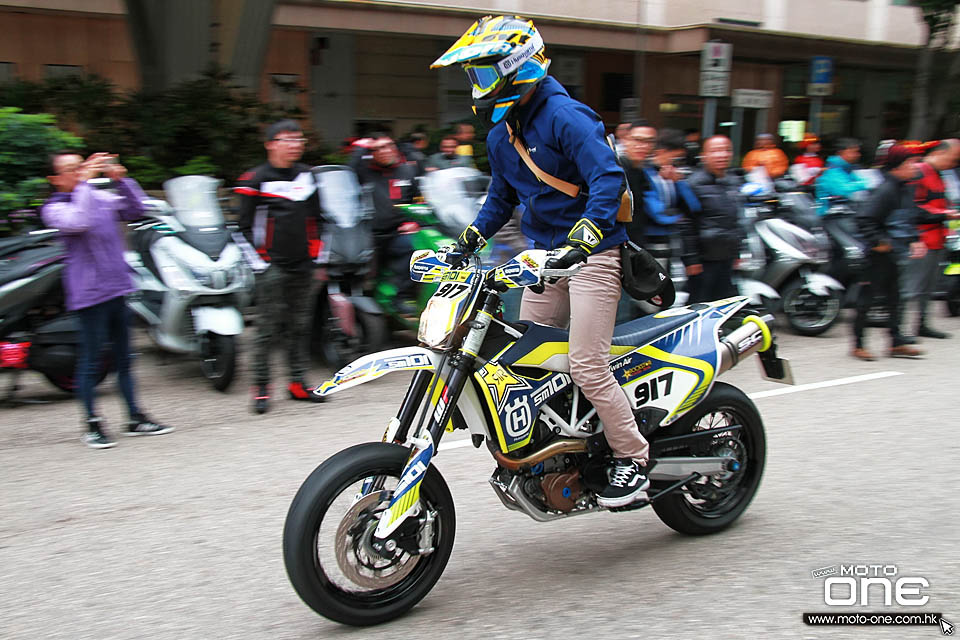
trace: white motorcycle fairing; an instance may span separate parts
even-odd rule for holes
[[[195,329],[198,334],[206,332],[228,336],[241,335],[244,327],[242,315],[236,307],[223,307],[201,306],[189,308],[193,316]]]
[[[840,290],[846,289],[839,281],[828,275],[816,272],[804,274],[804,285],[813,294],[819,296],[829,296],[829,289]]]
[[[331,380],[324,382],[316,393],[325,396],[375,380],[389,373],[403,371],[436,370],[443,355],[421,347],[408,347],[384,351],[361,357],[338,371]],[[472,384],[466,384],[461,394],[457,407],[470,433],[488,437],[482,406],[478,395]],[[444,388],[446,380],[442,379],[437,386],[437,393]]]

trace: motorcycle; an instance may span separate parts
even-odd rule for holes
[[[240,310],[248,304],[253,284],[253,275],[237,245],[232,241],[216,195],[218,180],[203,176],[183,176],[166,182],[163,187],[173,207],[161,200],[148,200],[149,218],[131,223],[130,243],[134,250],[125,254],[138,290],[127,299],[128,307],[146,323],[149,335],[164,350],[200,357],[203,375],[221,392],[230,386],[236,371],[237,350],[236,339],[243,332],[244,324]]]
[[[820,271],[830,261],[829,240],[821,230],[811,231],[786,220],[781,215],[801,216],[807,220],[812,219],[812,203],[806,194],[798,193],[774,194],[752,193],[748,192],[743,214],[747,229],[748,243],[762,250],[767,259],[764,264],[748,274],[778,291],[782,297],[782,307],[787,320],[793,330],[800,335],[813,336],[822,334],[836,322],[840,314],[843,285],[834,278]]]
[[[309,475],[291,503],[283,532],[284,563],[294,589],[310,608],[333,621],[358,626],[382,623],[401,616],[427,595],[442,573],[452,551],[456,525],[454,505],[445,480],[431,461],[446,431],[467,429],[476,448],[485,443],[497,466],[488,482],[504,506],[542,522],[603,511],[595,497],[606,485],[611,453],[595,410],[570,378],[567,331],[527,322],[505,322],[498,318],[502,290],[539,286],[547,278],[573,277],[581,265],[565,270],[545,270],[548,252],[528,249],[485,275],[479,256],[469,257],[466,267],[459,267],[462,255],[417,251],[411,261],[411,278],[420,283],[439,283],[420,319],[418,336],[423,346],[390,350],[360,358],[319,387],[326,396],[401,371],[415,373],[398,412],[389,422],[381,442],[354,445],[330,457]],[[727,527],[743,513],[758,489],[765,462],[765,436],[761,416],[745,393],[715,377],[757,352],[768,378],[792,383],[789,363],[776,355],[776,345],[765,317],[747,317],[738,328],[721,334],[721,326],[748,302],[743,296],[667,310],[618,326],[612,340],[610,369],[634,408],[638,429],[650,440],[651,458],[647,472],[652,484],[646,499],[611,511],[629,511],[650,506],[667,525],[689,535],[711,534]]]
[[[75,389],[75,374],[78,346],[80,342],[80,326],[75,314],[66,311],[62,286],[62,273],[65,267],[65,251],[55,238],[57,230],[43,230],[20,236],[0,239],[0,369],[14,373],[6,398],[7,402],[13,400],[21,373],[25,370],[36,370],[58,389],[72,393]],[[102,358],[97,383],[105,378],[109,369],[109,358]]]
[[[954,317],[960,315],[960,221],[953,220],[948,223],[950,231],[945,241],[946,257],[940,288],[943,292],[943,296],[946,302],[948,313]]]
[[[387,336],[386,322],[382,310],[373,298],[364,294],[364,286],[369,274],[374,252],[372,232],[367,222],[368,216],[361,188],[353,171],[345,166],[318,166],[312,170],[316,179],[326,220],[322,248],[317,260],[320,287],[316,300],[313,332],[314,344],[331,367],[340,368],[357,357],[382,349]]]

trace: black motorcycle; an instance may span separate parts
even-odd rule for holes
[[[25,370],[35,370],[58,388],[71,393],[75,390],[75,373],[80,332],[79,323],[75,315],[66,311],[62,283],[62,272],[65,267],[65,252],[61,244],[55,240],[56,232],[48,230],[15,237],[0,239],[0,369],[14,374],[6,399],[11,401],[17,389],[20,374]],[[108,362],[104,357],[97,383],[103,380],[108,371]]]

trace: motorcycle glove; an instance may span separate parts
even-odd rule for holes
[[[471,255],[482,248],[486,245],[486,241],[475,226],[470,225],[461,233],[457,241],[458,251],[466,255]]]
[[[603,234],[594,222],[586,218],[581,218],[573,227],[569,233],[567,239],[567,245],[580,249],[585,255],[589,255],[599,244],[603,238]]]
[[[587,262],[588,254],[579,247],[569,245],[566,245],[554,251],[544,264],[544,269],[551,270],[555,269],[560,270],[567,269],[577,264]],[[552,284],[556,282],[558,278],[549,277],[544,279],[545,282]]]

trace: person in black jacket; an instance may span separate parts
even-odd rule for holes
[[[733,262],[739,257],[739,249],[743,234],[739,221],[739,201],[738,192],[742,182],[739,176],[728,173],[732,155],[732,144],[729,138],[717,135],[707,139],[703,146],[703,167],[695,172],[687,181],[700,205],[700,211],[692,211],[679,222],[682,242],[682,259],[686,269],[691,303],[720,299],[736,295],[736,289],[732,281]]]
[[[358,163],[356,170],[360,185],[371,186],[374,209],[373,228],[378,267],[389,269],[397,294],[397,307],[403,314],[414,315],[417,307],[409,301],[414,298],[413,284],[409,276],[409,261],[414,249],[407,233],[416,230],[416,224],[406,219],[395,205],[410,204],[419,193],[416,182],[416,171],[413,165],[401,162],[398,150],[393,140],[384,134],[377,134],[370,148],[372,157]]]
[[[241,175],[234,191],[240,196],[239,227],[247,241],[258,253],[246,252],[256,271],[257,331],[254,371],[255,380],[253,410],[262,414],[268,410],[270,373],[269,357],[270,347],[281,319],[287,322],[286,341],[289,376],[288,392],[292,399],[321,402],[326,398],[312,393],[313,387],[305,385],[304,378],[307,371],[306,340],[311,311],[309,303],[312,273],[312,257],[319,245],[319,229],[322,219],[317,186],[308,166],[298,162],[303,153],[305,141],[300,125],[291,120],[284,120],[271,125],[266,132],[267,162]]]
[[[907,258],[922,258],[927,248],[919,239],[916,223],[919,214],[915,199],[914,186],[909,183],[921,176],[919,165],[921,147],[898,143],[888,151],[884,165],[884,180],[857,212],[856,221],[865,246],[869,249],[869,264],[865,273],[870,279],[861,289],[854,326],[855,345],[850,355],[862,360],[875,360],[874,354],[865,347],[864,338],[868,310],[877,295],[882,296],[887,307],[891,340],[890,357],[917,357],[924,353],[910,344],[908,339],[901,333],[902,308],[900,294],[900,264]]]

